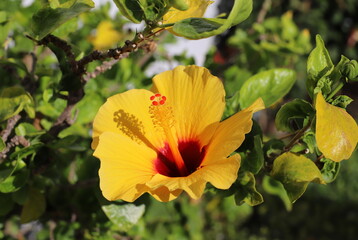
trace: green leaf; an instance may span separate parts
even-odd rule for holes
[[[288,152],[281,155],[275,159],[271,173],[271,176],[282,183],[286,190],[289,198],[291,202],[295,202],[305,191],[307,187],[310,182],[324,183],[322,176],[319,170],[315,164],[309,159],[302,155],[297,155],[293,153]]]
[[[41,9],[34,14],[32,18],[32,22],[31,27],[34,34],[38,39],[41,39],[52,32],[64,23],[73,18],[84,12],[88,11],[95,6],[93,0],[70,0],[53,9],[49,6]]]
[[[175,23],[172,29],[173,32],[180,36],[190,39],[198,39],[205,38],[223,33],[225,31],[232,26],[237,24],[247,19],[250,14],[252,10],[252,0],[235,0],[234,5],[227,19],[215,18],[188,18],[181,21]]]
[[[239,108],[239,92],[236,92],[233,96],[227,99],[226,100],[226,107],[224,112],[224,116],[222,117],[226,118],[238,112]]]
[[[231,25],[232,26],[236,25],[242,22],[247,19],[250,15],[252,11],[253,7],[253,3],[252,0],[236,0],[235,3],[237,2],[237,5],[238,11]],[[233,6],[235,7],[235,5]]]
[[[277,113],[275,120],[275,124],[277,129],[283,131],[289,132],[293,132],[306,126],[309,122],[308,120],[312,118],[316,112],[310,103],[304,100],[300,99],[295,99],[283,105]],[[295,123],[295,125],[292,124]]]
[[[3,216],[10,212],[13,209],[14,203],[11,198],[11,196],[10,194],[6,194],[0,193],[0,216]]]
[[[15,131],[16,135],[21,136],[27,136],[31,137],[41,135],[45,133],[45,131],[38,131],[32,124],[24,122],[24,123],[19,124],[15,129]]]
[[[183,11],[188,10],[189,6],[189,5],[186,0],[169,0],[169,1],[172,6],[173,7],[181,11]]]
[[[278,68],[259,73],[249,78],[243,85],[240,90],[240,106],[242,109],[247,107],[251,105],[254,101],[260,97],[262,98],[267,108],[279,100],[287,94],[293,85],[296,79],[296,75],[295,71],[288,69]]]
[[[316,35],[316,46],[312,51],[309,56],[307,62],[307,72],[308,78],[306,84],[308,92],[311,97],[313,96],[313,92],[317,84],[318,80],[324,77],[329,75],[333,70],[334,66],[331,59],[329,54],[320,35]]]
[[[10,159],[14,159],[19,158],[17,159],[22,159],[32,154],[36,154],[39,149],[44,145],[43,143],[39,142],[40,143],[33,144],[29,146],[18,150],[14,152],[10,155]]]
[[[0,152],[4,150],[6,146],[6,145],[2,138],[0,136]]]
[[[342,66],[342,71],[341,71],[343,76],[344,76],[349,79],[347,80],[354,81],[358,81],[358,62],[356,60],[352,60],[346,63]]]
[[[251,206],[255,206],[260,204],[263,202],[263,198],[261,194],[257,191],[255,186],[256,182],[253,173],[245,171],[245,172],[239,174],[239,185],[237,191],[235,195],[235,201],[237,205],[241,205],[245,203]]]
[[[14,87],[4,88],[0,93],[0,122],[8,119],[22,111],[26,106],[33,108],[33,100],[30,94],[28,94],[22,87],[16,86],[12,86]]]
[[[144,213],[145,209],[145,205],[144,204],[137,206],[133,204],[126,204],[120,205],[114,204],[110,204],[108,205],[104,205],[103,204],[102,209],[107,216],[120,230],[125,232],[129,230],[131,227],[137,223]]]
[[[339,172],[340,168],[340,164],[339,162],[335,162],[331,160],[326,158],[323,158],[319,161],[325,164],[322,166],[321,172],[323,179],[326,183],[330,183],[334,181],[336,178]]]
[[[263,150],[267,158],[275,158],[281,154],[285,146],[284,142],[282,140],[274,139],[270,139],[269,141],[265,142],[264,147],[263,145]]]
[[[21,215],[20,217],[21,223],[27,223],[36,220],[45,212],[46,206],[46,201],[45,197],[39,190],[32,188],[29,191],[27,200],[26,200],[22,209]]]
[[[27,180],[30,172],[25,169],[22,170],[8,177],[3,181],[0,184],[0,192],[4,193],[8,193],[17,191],[18,190],[25,184]]]
[[[311,154],[312,153],[316,153],[317,144],[316,143],[315,133],[311,131],[307,131],[304,135],[302,139],[305,144],[306,144]]]
[[[143,20],[144,16],[144,13],[140,5],[140,2],[138,1],[118,0],[113,0],[116,5],[120,11],[126,18],[135,23],[139,23]]]
[[[345,109],[353,100],[353,99],[345,95],[340,95],[336,97],[335,98],[331,103],[332,105],[343,108]]]
[[[262,144],[261,136],[259,135],[255,135],[253,141],[254,141],[254,145],[247,156],[243,160],[242,165],[242,169],[246,171],[252,172],[253,174],[257,174],[261,169],[263,166],[264,162],[264,158]]]
[[[265,175],[263,179],[262,186],[265,191],[270,194],[278,196],[281,199],[285,206],[288,211],[292,210],[292,204],[282,183],[266,175]]]
[[[7,15],[6,11],[0,11],[0,24],[2,24],[7,21]]]

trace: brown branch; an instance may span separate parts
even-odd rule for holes
[[[12,117],[7,120],[7,125],[5,129],[0,133],[0,135],[4,142],[6,142],[13,129],[18,121],[19,121],[21,117],[19,114]]]
[[[84,81],[87,82],[91,79],[94,78],[108,70],[110,70],[113,66],[114,65],[120,60],[118,59],[114,59],[109,61],[104,61],[102,65],[96,67],[94,71],[89,73],[86,73],[83,77]],[[124,57],[125,57],[126,54],[121,55]]]
[[[7,157],[7,153],[15,146],[21,145],[25,147],[26,147],[30,146],[30,142],[22,136],[15,136],[10,139],[10,140],[6,145],[5,149],[1,152],[0,153],[0,159],[5,159]]]
[[[81,88],[77,90],[69,91],[66,107],[50,129],[49,132],[53,137],[57,136],[62,130],[72,125],[75,120],[71,117],[71,113],[76,104],[84,97],[84,86],[90,79],[95,77],[109,69],[120,59],[128,57],[131,52],[135,52],[140,48],[147,48],[151,45],[140,43],[147,42],[153,42],[152,38],[165,30],[161,29],[158,31],[145,36],[140,33],[136,35],[135,39],[133,41],[127,40],[123,46],[105,51],[98,51],[96,50],[85,56],[81,59],[77,61],[75,60],[75,56],[70,45],[65,41],[53,35],[48,35],[40,41],[38,41],[29,36],[26,36],[39,44],[46,46],[51,43],[63,50],[66,55],[69,64],[74,75],[78,75],[81,80]],[[101,66],[97,67],[95,71],[91,73],[86,73],[86,66],[91,62],[98,60],[102,61],[109,58],[113,60],[103,63]]]

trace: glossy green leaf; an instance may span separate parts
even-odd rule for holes
[[[247,19],[252,11],[252,0],[235,0],[234,5],[227,19],[217,18],[189,18],[175,23],[172,29],[173,32],[178,35],[190,39],[198,39],[205,38],[223,33],[225,31],[232,26],[237,24]]]
[[[13,86],[15,87],[11,87],[3,89],[0,93],[0,122],[8,119],[22,111],[25,107],[30,106],[28,107],[33,108],[33,100],[30,94],[27,93],[23,88],[18,86]],[[29,116],[32,117],[34,116]]]
[[[293,132],[304,127],[308,122],[314,115],[315,111],[311,104],[305,100],[299,99],[295,99],[283,105],[277,113],[275,120],[275,124],[277,129],[283,131],[289,132]]]
[[[291,202],[295,202],[305,191],[307,187],[310,182],[324,183],[320,171],[314,163],[309,159],[302,155],[297,155],[293,153],[288,152],[281,155],[275,159],[271,173],[271,176],[283,184],[287,192],[289,198]]]
[[[50,6],[43,8],[36,12],[32,18],[32,22],[31,27],[34,34],[38,39],[41,39],[52,32],[64,23],[73,18],[84,12],[88,11],[95,6],[93,0],[70,0],[60,5],[57,8],[53,8]]]
[[[236,0],[238,5],[238,12],[236,16],[231,24],[231,26],[237,25],[245,20],[249,17],[251,13],[253,8],[253,4],[252,0],[240,0],[238,1]],[[235,5],[234,6],[235,8]]]
[[[278,68],[259,73],[249,78],[243,85],[240,90],[240,106],[242,109],[247,107],[251,105],[254,101],[260,97],[262,98],[267,108],[279,100],[287,94],[295,82],[296,78],[296,74],[295,71],[288,69]]]
[[[260,204],[263,202],[263,198],[261,194],[256,190],[256,185],[255,187],[256,182],[253,173],[249,172],[245,171],[247,172],[240,173],[239,176],[239,185],[237,191],[235,195],[235,201],[237,205],[241,205],[245,203],[251,206],[255,206]]]
[[[285,206],[288,211],[292,210],[292,204],[282,183],[268,176],[264,176],[262,184],[263,189],[268,193],[274,195],[278,196],[281,199]]]
[[[281,154],[285,146],[284,142],[282,140],[274,139],[270,139],[270,140],[264,143],[263,149],[264,155],[268,158],[275,158]]]
[[[313,96],[313,92],[317,84],[318,80],[324,77],[329,75],[333,70],[334,66],[331,59],[329,54],[320,35],[316,35],[316,46],[312,51],[309,56],[307,62],[307,72],[308,78],[306,84],[309,93],[311,97]]]
[[[339,162],[335,162],[331,160],[326,158],[323,158],[319,161],[325,164],[322,166],[321,172],[323,179],[326,183],[330,183],[334,181],[336,178],[339,172],[340,168],[340,164]]]
[[[107,216],[112,222],[114,224],[121,230],[119,231],[128,231],[132,226],[136,224],[143,215],[145,210],[145,205],[141,205],[137,206],[133,204],[126,204],[120,205],[114,204],[110,204],[108,205],[104,205],[103,204],[102,209]]]
[[[118,0],[113,0],[116,5],[120,11],[126,18],[135,23],[139,23],[143,20],[144,16],[144,13],[140,5],[140,2],[138,1]]]
[[[252,172],[253,174],[257,174],[261,169],[262,168],[264,163],[264,159],[262,143],[261,137],[260,135],[256,135],[255,137],[254,135],[253,142],[254,146],[253,147],[248,154],[243,160],[241,168],[246,171]]]
[[[45,212],[46,206],[46,201],[45,196],[38,190],[33,188],[29,190],[29,191],[27,199],[24,204],[20,217],[21,223],[27,223],[36,220]]]

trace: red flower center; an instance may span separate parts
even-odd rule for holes
[[[179,169],[175,162],[175,160],[170,149],[169,145],[167,144],[157,153],[157,157],[154,162],[155,170],[160,174],[170,177],[184,177],[189,175],[197,170],[201,164],[204,158],[205,154],[205,147],[202,148],[199,142],[195,140],[191,140],[189,141],[180,141],[178,144],[178,148],[184,162],[186,169],[187,170]],[[185,172],[185,174],[182,173]]]

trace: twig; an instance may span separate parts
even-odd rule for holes
[[[136,51],[140,48],[149,47],[145,45],[140,46],[143,41],[152,41],[152,37],[165,30],[161,29],[144,37],[141,33],[137,34],[133,41],[127,40],[124,45],[124,46],[101,52],[96,50],[85,56],[81,59],[77,61],[75,60],[75,56],[70,45],[65,41],[53,35],[49,35],[39,41],[36,40],[29,36],[26,36],[39,44],[47,46],[51,43],[63,50],[67,58],[69,64],[74,75],[77,75],[81,81],[81,86],[78,90],[69,91],[66,107],[50,129],[49,132],[54,138],[64,129],[72,125],[74,120],[71,116],[71,112],[75,106],[84,96],[84,86],[88,81],[89,79],[93,78],[109,69],[120,59],[128,57],[130,53]],[[92,73],[86,73],[86,66],[91,62],[98,60],[104,60],[109,58],[113,61],[104,62],[104,64],[96,68],[96,70]]]
[[[7,120],[7,125],[5,129],[0,133],[0,135],[4,142],[6,142],[8,138],[16,124],[21,118],[21,117],[19,114],[12,117]]]
[[[256,22],[258,23],[262,23],[264,20],[267,14],[267,13],[271,7],[272,3],[272,0],[265,0],[259,13],[258,12],[258,16]]]
[[[83,77],[84,81],[87,82],[91,79],[96,77],[102,73],[103,73],[108,70],[112,68],[119,60],[120,59],[115,59],[108,61],[104,61],[102,65],[101,66],[97,66],[94,71],[90,73],[86,73]],[[121,55],[124,57],[125,54]]]
[[[30,146],[30,142],[22,136],[15,136],[10,139],[10,140],[6,145],[5,149],[1,152],[0,153],[0,159],[5,159],[7,156],[7,154],[14,146],[21,145],[25,147],[26,147]]]
[[[311,126],[311,123],[308,123],[305,127],[298,131],[296,135],[295,135],[289,143],[284,149],[285,152],[289,151],[294,145]]]

